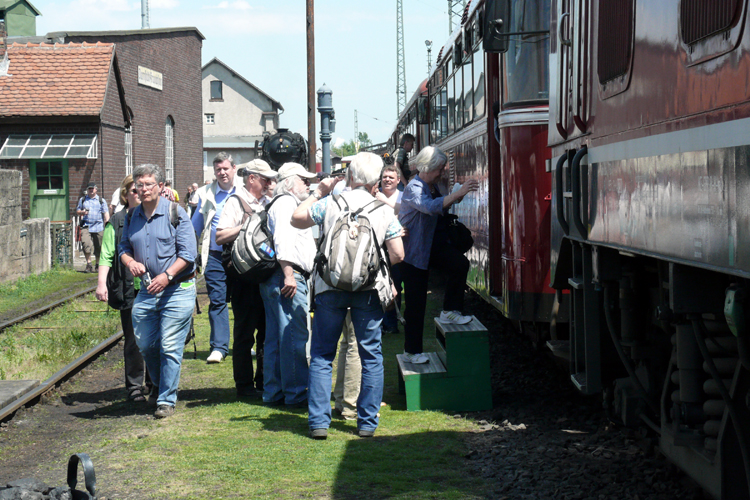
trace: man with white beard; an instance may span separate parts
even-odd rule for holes
[[[273,204],[268,212],[268,226],[273,236],[275,248],[280,267],[266,282],[260,284],[260,291],[266,313],[266,334],[264,356],[264,383],[263,402],[269,405],[285,404],[289,407],[307,407],[308,366],[306,352],[306,345],[309,336],[307,321],[309,314],[307,281],[313,268],[316,249],[312,229],[297,229],[291,226],[292,215],[299,204],[309,197],[309,183],[316,175],[307,171],[302,165],[295,163],[286,163],[279,169]]]

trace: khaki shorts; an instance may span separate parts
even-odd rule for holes
[[[81,228],[81,241],[84,253],[87,257],[94,253],[97,263],[100,255],[103,238],[103,233],[90,233],[88,228]]]

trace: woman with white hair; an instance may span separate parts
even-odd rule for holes
[[[437,189],[436,185],[447,165],[447,156],[439,149],[428,145],[412,160],[412,166],[418,170],[418,175],[412,178],[403,193],[399,218],[407,233],[404,239],[404,260],[402,264],[402,275],[406,300],[405,319],[405,357],[409,362],[419,364],[426,363],[430,360],[422,353],[424,318],[426,308],[429,268],[440,269],[448,273],[448,281],[445,292],[442,311],[439,320],[444,323],[465,324],[471,321],[471,317],[462,315],[466,279],[470,265],[464,254],[450,245],[437,245],[433,249],[433,241],[439,217],[453,204],[461,201],[465,195],[478,189],[478,181],[474,179],[467,180],[457,191],[443,197]]]

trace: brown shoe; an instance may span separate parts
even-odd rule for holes
[[[87,273],[94,273],[94,270],[91,264],[87,264],[85,269],[84,272]]]
[[[166,418],[174,415],[175,411],[174,406],[166,405],[159,405],[157,409],[154,414],[154,417],[158,419]]]

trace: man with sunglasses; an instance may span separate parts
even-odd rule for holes
[[[307,407],[308,367],[306,349],[309,336],[307,322],[309,315],[307,280],[313,268],[316,247],[311,228],[297,229],[291,225],[292,215],[299,204],[310,196],[309,181],[317,176],[296,163],[286,163],[279,169],[273,204],[268,212],[268,226],[273,236],[275,248],[280,267],[266,282],[260,284],[260,292],[266,312],[266,335],[264,357],[264,383],[263,402],[269,405],[285,404],[289,407]]]
[[[230,269],[227,273],[234,316],[233,339],[233,374],[238,397],[258,397],[262,395],[264,383],[263,378],[264,346],[266,329],[265,324],[265,311],[258,284],[244,282]],[[253,212],[261,212],[270,201],[267,192],[269,181],[276,178],[277,174],[265,161],[258,159],[239,166],[238,173],[244,177],[244,187],[239,187],[234,195],[228,199],[221,214],[216,231],[216,243],[222,245],[232,244],[236,239],[247,217],[251,216]],[[253,370],[252,350],[255,345],[257,369]]]

